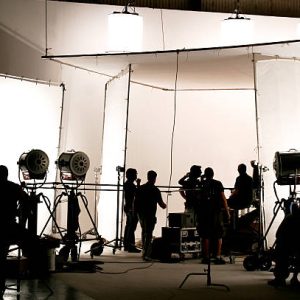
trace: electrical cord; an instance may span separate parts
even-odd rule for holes
[[[145,267],[141,267],[131,268],[121,272],[104,272],[100,270],[102,269],[97,270],[97,267],[96,270],[97,272],[103,274],[117,275],[121,274],[125,274],[131,271],[136,270],[147,269],[154,265],[154,262],[151,262],[150,264]]]
[[[171,137],[170,159],[170,171],[169,182],[168,186],[169,186],[168,190],[167,199],[167,208],[166,213],[168,217],[168,203],[170,192],[171,183],[173,172],[173,155],[174,139],[176,122],[177,112],[177,84],[178,80],[179,60],[179,51],[177,51],[176,54],[177,55],[176,60],[176,68],[174,86],[174,106],[173,123]]]

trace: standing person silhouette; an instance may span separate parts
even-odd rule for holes
[[[140,179],[137,178],[137,170],[132,168],[128,168],[126,172],[126,180],[124,184],[124,196],[125,200],[124,207],[124,211],[126,215],[126,223],[124,233],[124,250],[130,252],[136,253],[140,253],[141,251],[135,247],[135,231],[137,226],[138,220],[137,212],[134,208],[134,202],[136,194],[137,189],[140,185]],[[136,180],[137,186],[135,183]]]
[[[194,213],[194,211],[198,201],[199,189],[200,185],[201,167],[197,165],[193,165],[190,169],[190,172],[189,172],[181,178],[178,182],[182,187],[179,192],[181,196],[185,199],[185,212],[190,212]]]
[[[204,176],[205,180],[202,181],[200,195],[198,212],[197,213],[197,229],[202,240],[203,250],[203,263],[207,263],[211,256],[211,252],[214,251],[213,255],[216,264],[225,264],[225,260],[221,257],[222,245],[222,237],[224,232],[223,221],[223,208],[226,212],[229,220],[230,218],[229,208],[228,208],[223,186],[221,182],[214,179],[214,172],[212,168],[209,167],[204,170]],[[211,244],[216,241],[216,246]]]
[[[139,187],[137,191],[135,202],[135,208],[137,212],[139,221],[142,229],[142,236],[143,252],[142,256],[144,260],[151,260],[151,244],[153,235],[153,231],[155,227],[156,222],[156,218],[157,204],[164,209],[168,206],[163,202],[160,190],[155,186],[157,175],[155,171],[152,170],[147,172],[147,182]]]
[[[0,164],[0,293],[2,297],[5,291],[6,272],[5,274],[6,264],[6,260],[9,250],[10,245],[18,245],[25,251],[26,255],[29,259],[29,267],[32,275],[39,276],[45,276],[48,272],[47,250],[41,247],[41,246],[39,237],[31,233],[22,225],[18,223],[16,219],[19,215],[18,207],[23,203],[29,202],[28,194],[24,192],[21,186],[8,180],[8,170],[6,166]]]

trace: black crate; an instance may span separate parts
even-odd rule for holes
[[[201,247],[200,238],[195,227],[191,228],[169,227],[162,227],[162,237],[165,242],[169,245],[172,252],[175,253],[197,253],[201,251]]]
[[[188,228],[197,226],[195,224],[195,222],[194,213],[169,213],[168,217],[169,223],[169,227],[173,227]]]

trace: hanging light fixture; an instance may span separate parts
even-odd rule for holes
[[[234,44],[248,43],[252,41],[253,29],[253,21],[249,18],[242,15],[240,8],[240,1],[238,0],[236,2],[236,8],[231,16],[223,20],[221,26],[222,40],[227,43]]]
[[[135,7],[133,6],[133,2],[129,2],[124,8],[121,12],[114,12],[108,16],[108,27],[109,33],[108,37],[109,41],[108,43],[109,48],[109,52],[137,52],[142,50],[143,32],[143,18],[135,11]]]

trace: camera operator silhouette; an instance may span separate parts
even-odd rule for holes
[[[24,254],[29,258],[29,270],[32,276],[40,277],[48,274],[48,265],[46,248],[40,243],[39,237],[29,232],[24,226],[16,222],[20,214],[19,208],[22,203],[28,203],[29,199],[28,194],[24,191],[20,185],[8,180],[8,170],[6,166],[0,164],[0,243],[0,289],[1,293],[0,296],[3,296],[6,288],[5,284],[6,280],[6,276],[7,264],[6,260],[9,252],[10,245],[17,245],[22,249]]]

